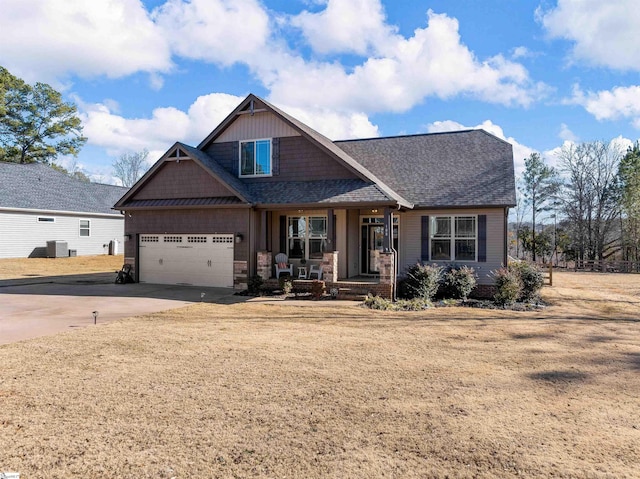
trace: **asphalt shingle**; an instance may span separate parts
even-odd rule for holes
[[[358,140],[338,141],[334,143],[379,178],[400,195],[420,207],[510,206],[515,205],[515,185],[512,148],[510,144],[482,130],[468,130],[464,131]]]
[[[65,211],[107,214],[118,214],[112,208],[116,201],[126,193],[127,188],[117,186],[94,183],[86,183],[70,177],[46,165],[38,164],[27,164],[5,163],[0,162],[0,208],[13,208],[56,211]]]

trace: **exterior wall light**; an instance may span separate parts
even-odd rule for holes
[[[237,233],[235,237],[235,242],[237,243],[241,243],[243,240],[243,234],[239,233]]]

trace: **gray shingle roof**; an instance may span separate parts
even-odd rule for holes
[[[112,207],[121,196],[126,192],[127,188],[117,186],[94,183],[86,183],[72,178],[45,165],[39,164],[27,164],[5,163],[0,162],[0,208],[11,208],[108,214],[118,214]]]
[[[314,203],[323,204],[354,203],[388,203],[392,201],[378,186],[359,179],[343,179],[341,180],[332,180],[265,182],[254,182],[247,185],[253,201],[260,204],[310,204]]]
[[[501,206],[515,206],[515,187],[512,145],[482,130],[465,131],[357,140],[336,141],[337,145],[376,176],[383,179],[393,190],[416,206],[428,207]]]

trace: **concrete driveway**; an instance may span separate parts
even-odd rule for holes
[[[172,309],[202,301],[212,303],[230,304],[244,300],[234,295],[231,289],[164,285],[134,284],[119,285],[113,283],[114,274],[103,274],[51,277],[35,279],[0,281],[0,345],[91,325],[94,323],[93,310],[98,312],[97,323],[100,324],[118,319]]]

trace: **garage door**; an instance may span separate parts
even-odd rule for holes
[[[139,249],[139,282],[162,284],[175,284],[217,287],[233,287],[233,267],[234,239],[233,235],[209,235],[205,234],[197,235],[160,235],[144,234],[140,236]]]

